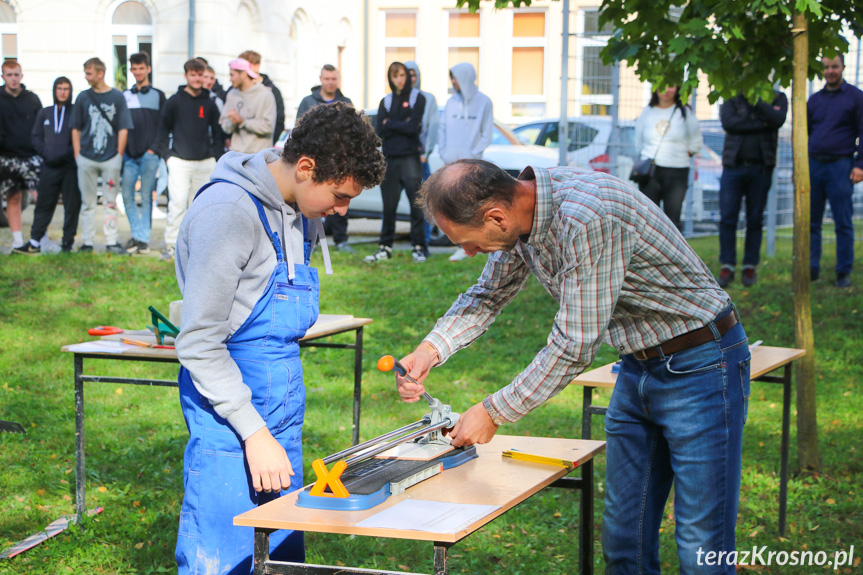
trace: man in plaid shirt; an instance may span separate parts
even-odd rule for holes
[[[734,565],[700,566],[697,551],[732,552],[740,483],[742,438],[749,393],[749,351],[746,335],[728,296],[716,283],[709,270],[662,211],[633,187],[610,175],[571,168],[526,168],[517,180],[483,160],[462,160],[434,173],[421,190],[425,214],[470,255],[490,253],[485,269],[476,284],[459,297],[415,351],[401,361],[420,386],[399,377],[399,394],[408,402],[419,400],[428,371],[480,337],[533,273],[559,306],[546,346],[512,382],[466,411],[450,434],[454,446],[488,442],[501,424],[518,420],[555,395],[591,364],[603,340],[621,353],[622,365],[606,417],[607,485],[603,526],[603,550],[609,574],[659,573],[658,531],[672,482],[675,487],[676,536],[682,573],[734,573]]]

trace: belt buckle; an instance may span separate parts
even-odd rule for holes
[[[632,353],[636,360],[642,361],[646,361],[649,359],[646,352],[647,350],[645,349],[641,349],[643,350],[638,350]]]

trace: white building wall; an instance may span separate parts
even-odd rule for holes
[[[341,60],[350,66],[343,76],[343,90],[358,97],[362,92],[362,2],[341,0],[196,0],[195,55],[205,57],[214,68],[221,83],[229,86],[228,62],[244,50],[251,49],[263,54],[262,71],[268,74],[280,89],[285,100],[288,126],[292,124],[299,100],[317,83],[320,67],[328,62],[337,66],[340,42],[344,47]],[[107,82],[111,83],[113,12],[124,0],[0,0],[11,6],[16,15],[18,59],[22,66],[27,87],[37,93],[45,105],[51,104],[51,88],[58,75],[71,78],[76,94],[88,87],[84,79],[83,62],[96,55],[109,65]],[[171,96],[183,82],[183,64],[188,58],[189,0],[139,0],[151,13],[153,28],[153,85]],[[291,26],[296,21],[301,21],[300,46],[291,39]]]

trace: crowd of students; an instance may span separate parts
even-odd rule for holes
[[[148,53],[131,54],[128,68],[136,84],[122,92],[105,83],[106,66],[98,57],[87,60],[82,67],[89,87],[74,98],[72,83],[66,76],[54,80],[53,105],[43,108],[38,96],[24,87],[22,65],[12,60],[2,63],[3,85],[0,89],[0,194],[6,196],[8,223],[13,235],[12,254],[40,254],[59,199],[65,208],[61,251],[72,252],[80,219],[81,239],[77,252],[93,252],[100,178],[102,180],[103,228],[107,253],[124,254],[149,253],[156,182],[163,159],[167,167],[169,197],[162,259],[173,260],[179,227],[194,195],[209,179],[219,157],[228,150],[251,154],[274,145],[285,126],[284,104],[279,90],[260,69],[261,55],[248,50],[229,62],[231,86],[226,90],[217,82],[214,70],[204,58],[192,58],[184,64],[185,83],[170,98],[150,83],[151,67]],[[36,204],[29,242],[22,233],[22,206],[24,195],[35,190]],[[118,205],[124,208],[131,232],[129,239],[121,245],[117,227]],[[140,208],[135,195],[140,193]]]

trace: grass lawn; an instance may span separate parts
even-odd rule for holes
[[[0,287],[0,419],[22,422],[28,434],[0,434],[0,550],[36,532],[61,515],[74,513],[74,413],[72,357],[58,353],[62,345],[87,339],[86,329],[99,324],[142,327],[148,322],[148,304],[163,310],[179,295],[172,266],[152,258],[109,257],[101,254],[3,258]],[[744,465],[737,535],[738,547],[834,552],[855,546],[855,556],[863,556],[862,464],[863,400],[860,393],[863,379],[863,275],[847,290],[832,288],[833,244],[825,244],[824,279],[813,286],[819,428],[825,473],[817,478],[792,478],[789,486],[788,529],[784,540],[776,535],[781,407],[781,386],[754,382],[744,440]],[[173,556],[182,491],[182,454],[187,435],[175,389],[108,384],[86,384],[88,507],[102,506],[105,512],[13,559],[0,561],[0,574],[144,574],[176,572]],[[366,329],[363,386],[362,439],[367,439],[420,418],[424,407],[399,403],[392,376],[376,372],[375,361],[383,353],[400,357],[412,350],[454,298],[479,276],[485,257],[454,264],[437,255],[421,266],[411,263],[409,252],[398,252],[392,261],[373,268],[359,261],[371,248],[362,246],[360,257],[334,253],[335,277],[322,276],[322,311],[375,318]],[[578,494],[547,490],[451,549],[452,573],[576,574]],[[511,380],[545,344],[557,305],[533,279],[484,337],[433,373],[427,385],[432,394],[461,412]],[[308,400],[305,431],[305,480],[312,480],[310,461],[346,447],[350,442],[352,355],[344,350],[306,349],[303,353]],[[779,239],[776,256],[761,262],[758,284],[749,290],[733,283],[729,291],[740,310],[751,341],[761,339],[768,345],[793,346],[790,240]],[[431,545],[401,541],[308,534],[308,561],[394,570],[431,571]],[[580,432],[581,388],[570,388],[503,433],[576,438]],[[176,366],[88,360],[89,369],[116,375],[176,378]],[[601,523],[605,457],[596,459],[596,573],[604,570],[598,536]],[[670,506],[662,531],[661,558],[665,570],[674,573],[677,563]],[[701,256],[716,270],[718,242],[715,237],[692,241]],[[763,573],[827,573],[829,568],[772,566],[757,570]],[[603,345],[596,366],[617,359],[614,349]],[[602,422],[594,417],[593,438],[604,439]],[[598,390],[594,402],[607,405],[609,393]],[[792,425],[792,470],[796,462]],[[861,572],[857,565],[840,573]]]

